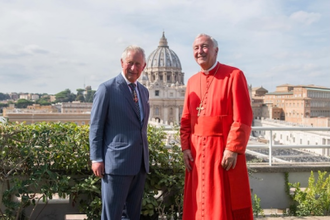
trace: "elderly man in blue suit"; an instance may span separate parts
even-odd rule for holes
[[[117,220],[121,219],[123,209],[126,203],[126,210],[130,220],[139,220],[140,216],[143,193],[146,175],[149,171],[149,156],[147,134],[147,126],[150,108],[149,105],[149,94],[147,89],[137,81],[146,65],[144,50],[137,46],[128,46],[123,53],[121,59],[122,72],[117,76],[101,84],[96,92],[94,97],[90,123],[90,158],[92,161],[92,169],[95,175],[102,178],[101,188],[102,192],[102,220]]]

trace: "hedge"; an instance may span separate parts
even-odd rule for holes
[[[0,201],[5,207],[0,213],[4,219],[31,219],[31,216],[39,216],[42,211],[36,214],[36,205],[42,201],[46,203],[53,198],[55,193],[64,198],[69,197],[72,206],[76,206],[91,219],[100,219],[101,207],[100,179],[93,175],[91,169],[91,163],[89,159],[89,142],[88,137],[89,129],[88,125],[79,126],[74,123],[49,123],[43,122],[29,125],[23,124],[0,124],[0,183],[3,187],[3,195]],[[182,212],[182,198],[184,179],[184,165],[182,159],[181,149],[174,143],[170,148],[165,145],[166,134],[163,129],[148,126],[148,136],[150,155],[150,173],[147,177],[141,214],[141,219],[155,219],[159,216],[165,216],[180,219]],[[19,200],[12,200],[15,195]],[[32,211],[26,212],[27,208]]]

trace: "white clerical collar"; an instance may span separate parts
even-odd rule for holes
[[[214,69],[217,64],[217,60],[212,67],[207,70],[202,70],[202,72],[204,72],[207,76],[211,70]]]
[[[128,85],[132,82],[128,81],[126,77],[122,71],[121,73],[127,84]],[[137,85],[137,81],[135,81],[134,84]]]

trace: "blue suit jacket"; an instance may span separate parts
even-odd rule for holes
[[[141,84],[137,82],[137,86],[142,104],[144,119],[142,124],[138,117],[138,113],[130,91],[126,82],[123,76],[120,73],[118,76],[107,81],[100,85],[95,94],[91,114],[89,139],[90,141],[90,159],[93,161],[103,161],[105,164],[105,173],[117,175],[136,175],[140,170],[142,165],[147,173],[149,172],[149,157],[147,133],[147,127],[150,109],[149,104],[149,91]]]

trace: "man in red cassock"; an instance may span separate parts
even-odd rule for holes
[[[184,161],[186,168],[183,213],[183,220],[253,220],[250,188],[245,155],[246,146],[251,132],[252,112],[247,83],[243,72],[236,68],[217,62],[218,45],[216,40],[207,34],[199,34],[193,44],[194,58],[201,68],[200,72],[194,75],[188,80],[183,111],[181,121],[180,135]]]

